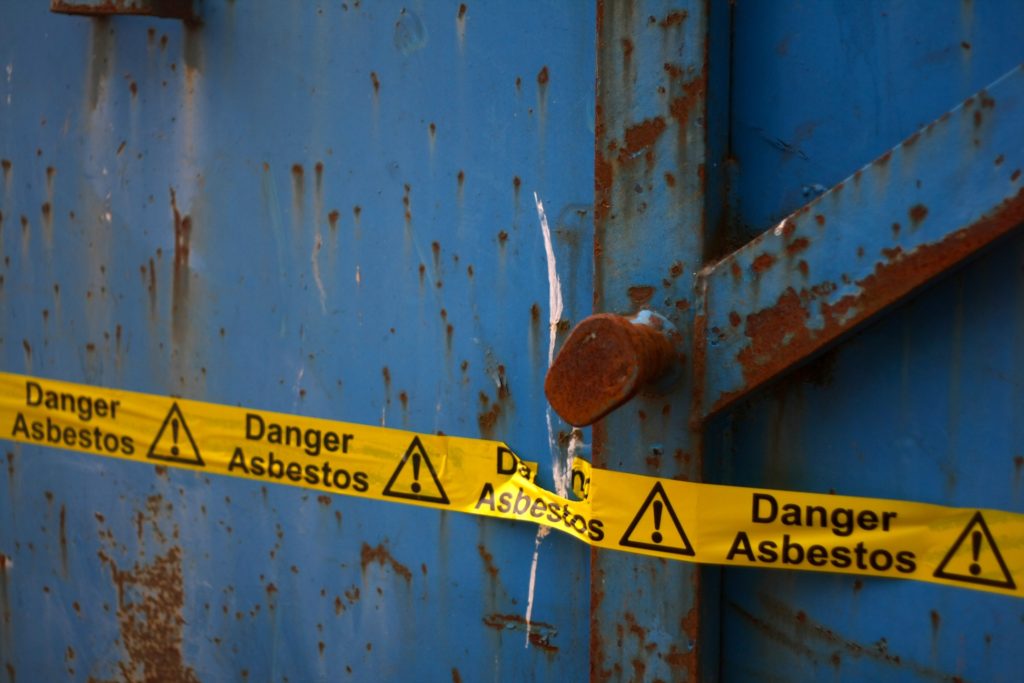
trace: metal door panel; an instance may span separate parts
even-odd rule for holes
[[[708,457],[728,483],[1021,510],[1021,371],[1018,350],[1024,322],[1024,240],[1015,235],[837,346],[712,420],[708,426]],[[1022,61],[1020,5],[1016,3],[740,3],[734,12],[733,149],[737,165],[734,235],[760,232]],[[804,680],[890,680],[1017,681],[1015,648],[1024,634],[1024,614],[1014,600],[910,582],[732,569],[722,573],[722,677],[729,681]],[[950,166],[972,163],[970,156],[949,155]]]
[[[549,287],[561,283],[567,321],[589,313],[592,287],[588,209],[592,197],[594,9],[584,5],[206,2],[200,27],[164,19],[50,15],[45,3],[20,0],[1,9],[0,158],[4,159],[0,352],[4,370],[419,431],[500,438],[542,464],[541,483],[562,485],[567,442],[556,420],[549,431],[542,386],[550,346]],[[2,649],[8,680],[580,680],[587,667],[587,552],[568,539],[538,535],[536,528],[97,459],[82,454],[6,445],[0,547],[4,557]],[[551,224],[552,280],[535,193]]]

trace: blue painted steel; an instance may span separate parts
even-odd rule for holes
[[[203,3],[201,27],[166,19],[58,17],[42,3],[22,0],[0,6],[0,358],[6,370],[359,422],[506,439],[522,455],[542,462],[541,483],[562,488],[570,434],[543,405],[543,373],[565,329],[592,309],[626,314],[645,306],[668,317],[689,338],[699,328],[690,284],[705,260],[762,231],[1022,61],[1020,3],[664,2],[536,5],[532,3]],[[908,582],[745,570],[723,572],[720,609],[716,570],[597,552],[530,527],[341,498],[6,444],[0,476],[0,676],[11,680],[579,680],[684,679],[765,680],[1016,680],[1015,648],[1024,634],[1022,607],[1006,598]],[[700,425],[703,405],[692,374],[666,395],[643,394],[594,429],[594,460],[618,469],[763,486],[1021,509],[1023,366],[1016,352],[1024,337],[1024,243],[1019,235],[804,368]],[[976,177],[974,152],[934,156],[935,176]],[[953,192],[930,200],[929,217],[959,212]],[[892,178],[863,199],[865,212],[901,185]],[[551,221],[551,264],[533,192]],[[556,281],[566,308],[549,326]],[[866,250],[892,246],[868,235]]]
[[[9,371],[422,431],[501,438],[544,466],[539,479],[548,486],[562,485],[568,431],[556,419],[549,431],[542,387],[550,345],[548,266],[534,192],[550,221],[567,322],[590,313],[595,9],[587,4],[483,3],[205,3],[200,28],[169,20],[51,15],[44,1],[21,0],[0,5],[0,212],[0,359]],[[560,534],[541,537],[530,527],[211,477],[7,443],[0,472],[1,679],[23,681],[583,680],[588,669],[588,552]]]
[[[1024,398],[1024,370],[1019,351],[1024,340],[1024,238],[1018,234],[878,320],[817,360],[713,418],[707,429],[707,459],[728,483],[909,499],[964,506],[984,505],[1021,512],[1024,438],[1019,417]],[[735,4],[732,149],[738,167],[733,197],[739,233],[755,234],[771,227],[822,189],[830,186],[1023,61],[1024,6],[1017,2],[929,3],[764,2]],[[731,570],[722,573],[722,679],[726,681],[1018,681],[1019,643],[1024,639],[1024,610],[1019,601],[930,585],[868,578]],[[957,147],[933,161],[949,176],[971,178],[994,163]],[[955,187],[929,204],[929,218],[960,212]],[[862,196],[865,209],[900,200],[891,189],[900,183],[894,168],[890,186]],[[856,227],[866,249],[876,253],[892,236]]]

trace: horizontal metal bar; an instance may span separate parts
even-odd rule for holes
[[[1024,64],[947,113],[726,258],[702,271],[697,277],[704,308],[697,318],[698,373],[704,373],[703,414],[713,413],[806,358],[1024,222]]]
[[[105,16],[128,15],[179,19],[191,23],[198,22],[198,16],[192,0],[51,0],[50,11],[56,13],[92,16]]]

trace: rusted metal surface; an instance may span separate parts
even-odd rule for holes
[[[1024,194],[1017,169],[1024,167],[1024,129],[1018,124],[1024,114],[1024,67],[1020,67],[941,117],[742,248],[700,273],[707,329],[700,340],[704,347],[706,411],[715,412],[808,357],[1020,225],[1024,217]],[[950,156],[970,160],[962,166],[948,163]]]
[[[545,393],[553,409],[568,423],[578,427],[589,426],[636,395],[645,386],[663,377],[676,359],[675,349],[666,323],[649,314],[631,319],[611,314],[596,314],[585,319],[574,329],[560,350],[546,376]]]
[[[682,336],[676,353],[691,358],[693,273],[699,268],[716,218],[706,199],[716,195],[718,160],[726,118],[723,103],[726,70],[713,72],[710,55],[717,54],[709,36],[728,37],[727,24],[711,28],[727,4],[698,1],[680,3],[598,2],[598,88],[595,115],[595,310],[626,316],[645,308],[664,316]],[[599,551],[593,554],[591,569],[591,679],[595,681],[658,680],[712,680],[717,666],[715,596],[703,584],[714,573],[684,565]],[[685,371],[660,393],[642,392],[593,425],[593,460],[599,467],[694,480],[701,479],[703,445],[699,425],[687,419],[693,411],[695,377]],[[620,399],[631,381],[619,382],[612,372],[611,390],[594,388],[596,395]],[[578,396],[583,404],[591,398],[584,389]],[[599,405],[585,410],[593,417]]]
[[[202,0],[50,0],[50,11],[56,13],[97,17],[121,15],[179,19],[194,24],[200,21],[198,9]]]

